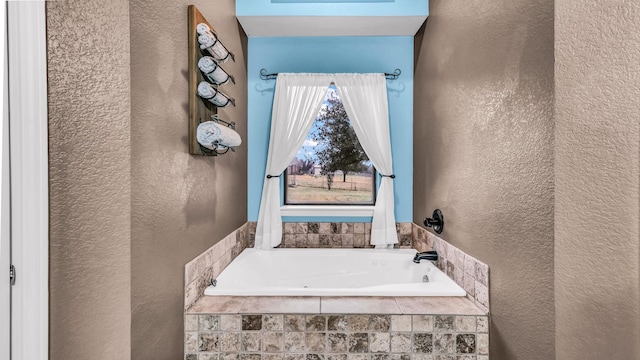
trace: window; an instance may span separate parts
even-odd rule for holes
[[[285,184],[284,201],[285,205],[373,205],[375,201],[375,170],[361,146],[347,115],[336,88],[332,85],[328,89],[321,109],[303,145],[285,172]]]

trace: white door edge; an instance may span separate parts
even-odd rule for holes
[[[0,99],[2,102],[2,123],[0,126],[0,154],[1,164],[0,187],[0,274],[5,275],[4,271],[8,271],[10,264],[10,208],[9,165],[8,136],[8,90],[7,77],[6,18],[6,3],[0,3],[0,39],[2,39],[3,54],[0,57],[0,73],[2,86],[0,88]],[[8,277],[0,277],[0,359],[10,359],[10,286]]]
[[[16,267],[17,279],[11,293],[11,359],[47,360],[48,356],[48,169],[47,95],[46,26],[45,1],[41,1],[8,2],[9,105],[10,109],[11,221],[12,264]]]

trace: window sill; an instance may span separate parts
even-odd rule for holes
[[[356,217],[369,217],[373,216],[374,209],[374,205],[351,205],[347,206],[333,205],[285,205],[280,208],[281,212],[281,216],[306,216],[329,217],[341,216]]]

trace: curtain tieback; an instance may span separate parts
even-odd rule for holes
[[[278,178],[281,176],[279,175],[266,175],[266,177],[267,179]]]
[[[383,177],[387,177],[393,179],[395,179],[396,176],[393,174],[389,175],[380,175]]]

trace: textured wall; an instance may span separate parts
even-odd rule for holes
[[[237,122],[237,130],[246,141],[246,68],[243,47],[246,43],[234,15],[234,1],[145,0],[131,2],[130,12],[131,20],[131,200],[132,224],[131,228],[132,284],[132,358],[137,359],[177,359],[183,356],[183,316],[184,265],[206,249],[246,222],[247,205],[246,188],[246,142],[236,152],[214,158],[195,157],[188,154],[187,137],[188,112],[187,49],[187,6],[194,3],[214,27],[225,45],[236,54],[236,62],[226,62],[223,67],[236,78],[236,84],[223,85],[223,91],[236,99],[237,107],[220,109],[221,118]]]
[[[50,359],[130,359],[130,237],[130,132],[129,9],[128,0],[47,1],[48,76],[49,92],[50,232]]]
[[[639,190],[640,130],[640,3],[633,0],[588,3],[572,0],[557,0],[556,5],[555,27],[556,165],[555,237],[556,283],[556,350],[558,359],[640,359],[640,249],[639,218],[640,196]]]
[[[553,0],[478,1],[431,0],[430,15],[423,33],[416,37],[414,148],[414,221],[418,224],[436,208],[442,209],[445,217],[445,228],[442,238],[489,265],[492,324],[491,331],[491,359],[554,359],[553,243]]]

